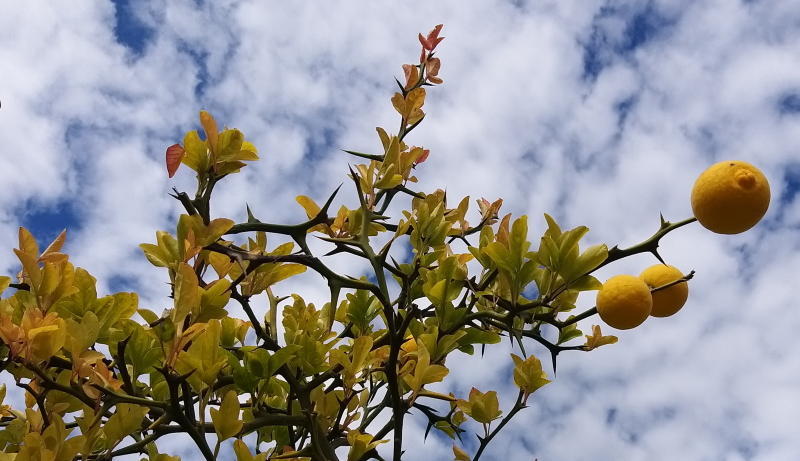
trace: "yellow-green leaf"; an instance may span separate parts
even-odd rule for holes
[[[172,320],[177,324],[181,323],[186,316],[198,305],[199,299],[198,279],[194,271],[190,265],[184,263],[180,265],[176,278],[174,292],[174,309],[172,313]]]
[[[471,461],[470,457],[468,455],[465,451],[454,444],[453,447],[454,457],[455,455],[454,461]]]
[[[138,245],[143,251],[146,257],[154,266],[159,267],[168,267],[169,259],[165,252],[157,245],[145,243]]]
[[[218,147],[216,160],[221,163],[232,160],[238,154],[242,147],[244,140],[244,136],[242,132],[237,129],[232,129],[224,131],[220,134],[217,143],[217,147]]]
[[[388,440],[382,440],[374,441],[372,435],[368,434],[362,434],[357,430],[350,430],[347,435],[347,440],[350,445],[350,449],[348,455],[348,461],[356,461],[361,459],[365,453],[377,447],[379,444],[388,442]]]
[[[37,242],[31,233],[24,227],[20,227],[19,232],[19,250],[28,255],[34,257],[35,260],[39,257],[38,248]]]
[[[415,393],[420,391],[424,385],[436,382],[441,382],[449,372],[448,368],[444,366],[436,364],[430,364],[430,354],[422,341],[417,340],[417,362],[413,374],[404,376],[404,379]]]
[[[296,201],[303,207],[309,220],[313,218],[318,215],[321,209],[315,202],[315,201],[307,196],[303,195],[296,196]]]
[[[239,419],[240,409],[240,405],[236,391],[230,390],[225,395],[222,400],[219,410],[212,408],[210,410],[212,421],[219,441],[224,441],[237,435],[241,430],[244,422]]]
[[[114,412],[103,427],[106,436],[112,444],[116,444],[142,426],[142,419],[148,412],[147,408],[132,404],[120,403],[116,407]]]
[[[205,142],[201,140],[196,130],[188,132],[184,138],[184,148],[186,153],[181,162],[199,174],[208,169],[208,148]]]
[[[40,286],[42,277],[40,269],[37,262],[37,257],[16,249],[14,251],[21,263],[25,274],[30,278],[32,287],[35,291]]]
[[[42,254],[42,257],[53,253],[57,253],[61,250],[66,239],[66,229],[64,229],[50,245],[46,248]]]
[[[468,401],[461,399],[457,403],[458,408],[471,417],[478,423],[487,424],[500,417],[503,413],[499,409],[499,402],[496,391],[489,391],[484,393],[473,387],[470,392]]]
[[[210,222],[207,228],[207,234],[203,242],[197,242],[202,245],[207,245],[216,241],[229,230],[235,224],[232,220],[225,218],[216,218]]]
[[[598,347],[609,344],[615,344],[619,339],[615,336],[610,335],[608,336],[603,336],[599,325],[592,325],[592,335],[586,335],[587,341],[584,347],[586,351],[587,350],[592,350]]]
[[[234,441],[233,447],[236,457],[237,461],[253,461],[254,458],[248,447],[242,439],[238,439]]]
[[[531,355],[524,360],[512,353],[511,356],[515,364],[513,375],[514,379],[514,384],[523,391],[526,399],[528,395],[551,381],[546,379],[546,374],[543,370],[540,360],[533,355]]]
[[[511,272],[515,270],[513,258],[509,250],[500,242],[493,242],[484,247],[482,251],[501,269]]]
[[[11,278],[7,276],[0,276],[0,294],[2,294],[4,290],[8,288],[9,287],[11,282]]]

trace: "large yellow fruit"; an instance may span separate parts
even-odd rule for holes
[[[702,225],[713,232],[723,234],[737,234],[752,228],[765,214],[769,206],[770,198],[770,189],[768,181],[761,171],[749,163],[738,161],[724,161],[711,166],[699,176],[694,185],[691,196],[691,202],[694,215]]]
[[[684,281],[668,288],[651,293],[653,301],[652,309],[650,315],[656,317],[668,317],[678,312],[684,305],[688,297],[689,288],[688,283]],[[673,266],[661,264],[657,264],[647,268],[640,274],[639,278],[643,281],[651,288],[657,288],[673,282],[683,277],[682,272]]]
[[[597,295],[596,306],[600,318],[611,327],[622,330],[630,329],[638,326],[646,320],[650,314],[653,302],[649,287],[644,281],[632,275],[617,275],[605,282]]]

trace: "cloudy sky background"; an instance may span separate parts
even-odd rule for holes
[[[589,226],[585,243],[630,246],[656,231],[660,212],[671,222],[691,217],[690,191],[697,174],[716,161],[739,159],[758,165],[771,181],[773,199],[765,221],[739,237],[714,235],[696,224],[672,232],[662,243],[662,256],[685,272],[696,270],[687,307],[670,319],[652,319],[633,331],[619,332],[619,343],[588,353],[561,354],[557,378],[529,399],[530,405],[492,442],[483,460],[761,460],[800,459],[800,356],[798,304],[794,292],[800,272],[800,156],[800,10],[793,0],[600,1],[596,0],[394,2],[104,1],[6,3],[0,4],[0,219],[0,270],[12,276],[18,269],[13,253],[20,224],[29,228],[44,246],[66,226],[70,259],[98,278],[100,292],[138,291],[142,306],[159,312],[168,305],[165,271],[151,267],[136,246],[154,241],[156,229],[174,230],[180,204],[166,195],[173,187],[194,193],[194,175],[185,167],[168,180],[163,151],[197,126],[198,110],[209,110],[221,124],[239,128],[259,149],[262,159],[219,184],[211,213],[244,221],[246,201],[260,220],[291,224],[305,217],[294,196],[305,193],[321,202],[345,179],[350,158],[339,150],[378,151],[377,125],[394,132],[399,121],[389,101],[404,64],[419,59],[417,35],[443,22],[446,40],[438,46],[444,84],[428,92],[426,121],[406,139],[432,151],[418,172],[421,191],[446,188],[453,205],[466,195],[472,196],[471,222],[478,222],[474,198],[504,199],[503,212],[530,215],[530,239],[536,242],[546,227],[541,213],[550,213],[566,228]],[[507,341],[480,358],[461,356],[448,359],[450,388],[464,398],[472,386],[500,391],[502,408],[507,411],[515,399]],[[423,446],[415,441],[424,428],[417,414],[407,432],[408,459],[453,459],[450,440],[431,436]],[[298,292],[324,303],[325,284],[313,275],[276,287],[280,295]],[[639,272],[656,261],[640,255],[604,268],[598,277]],[[364,265],[346,258],[330,262],[333,267],[357,276]],[[355,196],[347,184],[335,204],[355,205]],[[185,461],[200,455],[172,445]],[[591,308],[595,295],[587,293],[578,307]],[[545,351],[531,343],[528,350],[545,359]],[[468,453],[474,454],[474,436],[466,437]],[[588,331],[596,317],[580,324]]]

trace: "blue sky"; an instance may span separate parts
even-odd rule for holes
[[[322,201],[346,178],[348,157],[339,150],[375,151],[380,145],[374,127],[396,130],[397,118],[390,102],[402,64],[416,61],[419,52],[416,34],[443,22],[445,39],[438,47],[444,84],[428,92],[425,121],[408,139],[432,151],[418,172],[420,191],[446,188],[450,199],[504,198],[504,212],[529,215],[533,242],[545,231],[545,211],[566,227],[589,226],[586,244],[631,245],[649,237],[658,226],[659,213],[672,222],[691,216],[689,196],[696,175],[715,162],[737,158],[757,165],[772,182],[772,204],[763,223],[738,237],[714,235],[695,224],[678,230],[663,241],[661,256],[685,272],[696,270],[687,306],[671,319],[651,319],[638,329],[618,333],[619,343],[588,353],[560,354],[558,374],[491,445],[484,459],[531,460],[755,460],[800,459],[795,427],[800,426],[800,346],[795,339],[800,323],[794,290],[800,269],[800,11],[792,0],[722,1],[549,0],[464,4],[455,0],[436,2],[303,3],[240,1],[94,1],[69,4],[6,3],[0,6],[0,155],[0,243],[0,268],[9,275],[18,271],[12,250],[20,224],[29,228],[43,243],[67,227],[70,258],[98,278],[100,291],[137,290],[143,307],[159,312],[169,305],[165,274],[149,265],[136,246],[153,240],[157,229],[173,230],[180,207],[168,194],[172,187],[193,192],[193,177],[186,168],[169,180],[164,169],[164,150],[197,126],[197,111],[207,109],[223,124],[241,129],[259,148],[262,159],[219,185],[212,213],[239,221],[246,219],[245,201],[263,221],[292,223],[305,215],[293,199],[301,193]],[[465,396],[471,387],[499,390],[504,410],[514,401],[507,342],[481,357],[451,357],[451,388]],[[449,441],[430,436],[425,445],[408,442],[409,458],[452,459]],[[278,286],[282,295],[298,292],[317,302],[325,300],[325,284],[310,275]],[[640,255],[603,268],[600,279],[620,273],[637,274],[656,261]],[[337,257],[330,266],[352,275],[365,270],[361,262]],[[335,204],[355,205],[355,196],[345,186]],[[413,416],[408,441],[425,429]],[[531,343],[527,350],[546,360],[546,351]],[[578,307],[592,307],[594,295],[586,294]],[[184,460],[197,458],[176,444]],[[595,318],[579,325],[587,332]]]

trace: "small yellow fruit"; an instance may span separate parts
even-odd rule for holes
[[[656,317],[668,317],[678,312],[684,305],[688,297],[689,288],[688,283],[684,281],[668,288],[651,293],[653,301],[652,309],[650,315]],[[647,284],[651,289],[660,287],[673,282],[683,277],[681,271],[673,266],[661,264],[656,264],[646,269],[640,274],[639,278]]]
[[[691,195],[691,202],[694,215],[703,226],[713,232],[721,234],[738,234],[751,228],[760,221],[768,209],[770,200],[770,189],[768,181],[761,171],[749,163],[738,161],[724,161],[711,166],[699,176],[694,185]]]
[[[651,312],[653,300],[648,285],[636,276],[623,274],[610,278],[597,293],[596,307],[600,318],[611,327],[622,330],[630,329],[638,326],[646,320]]]

